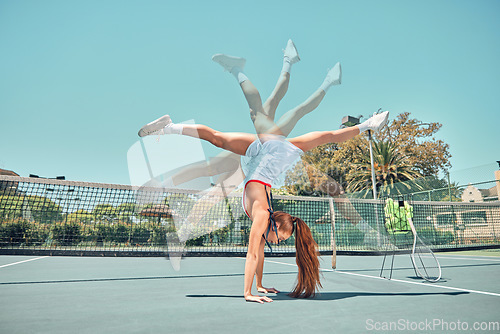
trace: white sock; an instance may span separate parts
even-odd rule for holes
[[[357,125],[359,129],[361,135],[362,132],[363,134],[363,132],[371,129],[370,127],[369,120],[367,120],[362,123],[358,125]]]
[[[166,134],[182,134],[182,131],[184,126],[185,125],[181,124],[170,123],[163,128],[163,133]]]
[[[239,67],[233,67],[231,71],[231,72],[235,77],[238,80],[239,84],[240,84],[245,81],[249,79],[248,78]]]
[[[320,89],[321,89],[326,93],[328,90],[332,85],[332,84],[329,80],[325,79],[323,83],[321,84]]]
[[[282,72],[285,72],[290,73],[292,64],[291,64],[289,59],[286,55],[283,60],[283,63]]]

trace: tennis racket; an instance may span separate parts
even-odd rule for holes
[[[432,282],[436,282],[440,280],[441,276],[441,267],[437,259],[432,251],[421,239],[418,235],[414,226],[411,215],[407,212],[407,219],[413,234],[413,244],[412,251],[410,256],[416,274],[420,277],[427,281]]]

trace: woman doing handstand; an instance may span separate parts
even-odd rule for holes
[[[359,125],[338,130],[311,132],[294,138],[284,139],[296,122],[289,119],[275,123],[264,111],[259,93],[237,65],[241,64],[241,59],[223,55],[216,55],[213,60],[218,62],[237,77],[249,105],[251,114],[257,131],[257,135],[242,133],[223,133],[201,124],[176,124],[171,122],[170,117],[166,115],[144,126],[138,135],[179,134],[202,139],[209,142],[215,146],[242,156],[245,173],[243,200],[243,206],[252,223],[245,265],[244,282],[244,297],[247,301],[264,302],[272,302],[270,297],[251,295],[254,276],[257,276],[257,288],[262,287],[262,278],[264,258],[264,248],[266,243],[275,244],[287,239],[295,232],[296,261],[298,268],[297,284],[289,296],[306,298],[314,295],[317,288],[321,286],[320,279],[317,246],[309,228],[303,220],[284,212],[273,212],[269,201],[272,183],[285,171],[297,161],[303,153],[323,144],[344,142],[367,130],[377,131],[386,124],[388,116],[387,111],[372,117]],[[338,63],[329,73],[330,86],[340,82],[340,67]],[[318,92],[316,107],[324,96],[326,90]],[[278,292],[276,289],[263,289],[263,292]]]

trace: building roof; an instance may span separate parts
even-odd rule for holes
[[[0,175],[16,176],[20,176],[20,175],[12,171],[3,169],[0,168]]]

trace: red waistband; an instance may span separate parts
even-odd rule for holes
[[[266,183],[260,180],[252,179],[248,181],[247,182],[245,185],[245,189],[248,184],[249,183],[254,182],[259,183],[261,184],[269,187],[272,188],[271,184]]]
[[[246,187],[249,183],[254,182],[259,183],[265,186],[272,188],[273,187],[269,184],[259,180],[252,179],[252,180],[247,181],[244,188],[242,201],[244,212],[245,210],[246,215],[250,218],[250,217],[246,209],[245,204],[245,193]]]

